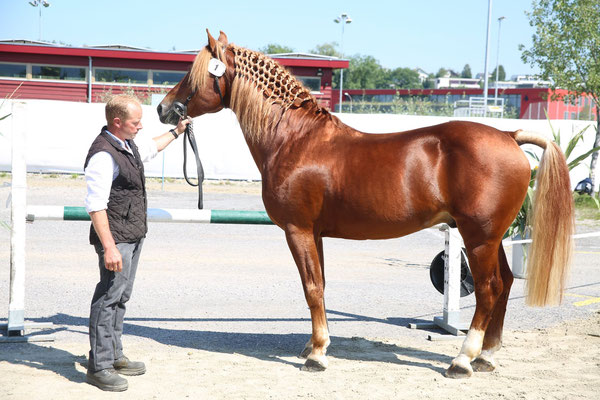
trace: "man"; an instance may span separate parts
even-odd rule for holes
[[[105,109],[107,124],[91,145],[84,166],[87,185],[86,208],[91,218],[90,241],[94,246],[99,259],[100,281],[97,285],[92,300],[89,325],[90,350],[87,374],[87,382],[106,391],[125,391],[128,387],[127,380],[119,375],[142,375],[146,370],[144,363],[131,361],[124,355],[121,340],[126,303],[131,295],[141,249],[147,230],[147,203],[143,162],[149,161],[181,134],[189,123],[189,119],[181,120],[175,129],[151,139],[141,138],[134,142],[137,134],[142,128],[142,107],[135,98],[125,95],[118,95],[109,100]]]

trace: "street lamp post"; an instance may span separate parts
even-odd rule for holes
[[[505,18],[506,17],[502,16],[498,18],[499,26],[498,35],[497,56],[496,70],[495,83],[495,92],[494,105],[497,105],[498,95],[498,87],[499,59],[500,41],[501,23]]]
[[[41,42],[42,38],[42,21],[41,23],[42,17],[42,6],[46,8],[50,6],[49,2],[45,0],[31,0],[33,1],[29,1],[29,4],[34,7],[38,7],[39,9],[39,39]]]
[[[487,117],[487,113],[488,89],[488,54],[489,42],[490,28],[491,18],[492,4],[492,0],[488,0],[488,16],[487,25],[486,44],[485,51],[484,74],[484,117]]]
[[[350,96],[348,92],[345,92],[344,95],[348,97],[350,101],[350,113],[352,113],[353,100],[351,96]],[[340,108],[341,110],[341,107]]]
[[[344,25],[352,22],[352,20],[346,13],[342,13],[340,16],[334,19],[334,23],[340,23],[342,27],[341,40],[341,57],[343,58],[344,49],[343,48]],[[342,113],[342,105],[343,83],[343,68],[340,68],[340,76],[339,99],[339,112]]]

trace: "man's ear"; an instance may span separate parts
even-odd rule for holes
[[[122,126],[122,122],[120,118],[118,117],[114,117],[111,125],[115,127],[120,128]]]

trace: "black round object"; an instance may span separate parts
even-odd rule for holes
[[[433,285],[442,295],[444,292],[444,250],[438,254],[436,256],[433,260],[430,267],[430,278]],[[474,292],[474,283],[472,275],[470,271],[465,251],[465,249],[461,249],[461,279],[460,296],[465,297]]]

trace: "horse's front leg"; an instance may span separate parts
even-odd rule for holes
[[[326,318],[324,302],[324,277],[320,261],[321,257],[317,248],[317,242],[311,229],[299,229],[294,226],[287,226],[286,231],[286,238],[301,277],[305,297],[310,310],[312,323],[312,336],[301,355],[307,358],[303,370],[314,371],[321,371],[327,368],[326,350],[330,342]]]

